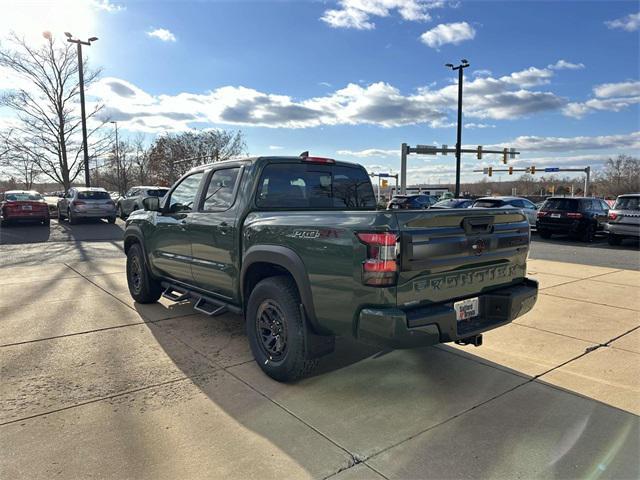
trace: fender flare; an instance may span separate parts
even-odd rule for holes
[[[128,250],[126,247],[128,239],[134,238],[140,246],[142,250],[145,263],[149,268],[149,260],[145,244],[144,236],[139,226],[131,225],[126,228],[124,235],[123,242],[123,250],[126,256]]]
[[[319,333],[324,333],[322,328],[317,323],[309,279],[303,261],[296,252],[289,248],[276,245],[253,245],[248,249],[243,258],[240,277],[240,294],[244,305],[245,301],[244,294],[244,289],[246,273],[251,265],[259,262],[270,263],[281,267],[287,270],[292,276],[298,288],[301,300],[303,306],[308,320],[314,330]]]

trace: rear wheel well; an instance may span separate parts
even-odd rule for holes
[[[124,250],[125,254],[127,254],[132,245],[136,244],[140,244],[140,243],[139,239],[133,236],[130,236],[125,239],[124,244]]]
[[[266,278],[277,276],[287,276],[291,278],[299,294],[299,289],[292,274],[285,268],[279,265],[267,262],[255,262],[249,266],[244,276],[243,285],[243,297],[245,304],[252,291],[259,282]]]

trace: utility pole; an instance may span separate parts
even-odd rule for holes
[[[80,98],[81,104],[81,116],[83,140],[84,165],[85,175],[85,186],[90,187],[89,161],[87,135],[85,106],[84,83],[82,49],[82,45],[90,46],[92,42],[99,39],[96,37],[92,37],[85,41],[74,39],[71,33],[65,32],[68,42],[77,44],[78,65],[79,73]]]
[[[118,191],[119,195],[122,195],[121,184],[121,175],[120,164],[119,149],[118,132],[117,121],[111,121],[110,123],[114,124],[115,128],[115,138],[116,146],[115,151],[116,161],[117,177],[118,187]]]
[[[457,123],[456,161],[456,171],[455,194],[456,199],[460,196],[460,182],[461,160],[461,151],[462,145],[461,141],[462,129],[462,106],[463,84],[463,69],[470,66],[468,60],[462,59],[460,65],[456,66],[450,63],[445,65],[447,67],[458,71],[458,100]]]

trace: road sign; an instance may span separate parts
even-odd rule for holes
[[[559,167],[548,167],[544,168],[545,173],[546,172],[559,172]]]
[[[417,147],[418,153],[423,154],[436,155],[438,152],[438,148],[434,146],[426,145],[417,145]]]

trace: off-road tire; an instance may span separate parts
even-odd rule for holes
[[[551,232],[547,230],[540,230],[539,228],[538,232],[539,236],[544,239],[550,239],[552,236]]]
[[[159,282],[152,277],[147,267],[143,252],[141,246],[136,243],[131,246],[127,254],[126,271],[129,291],[133,299],[138,303],[145,304],[157,302],[162,293],[162,288]]]
[[[305,350],[305,322],[300,309],[300,298],[296,285],[289,276],[277,276],[267,278],[259,282],[251,292],[245,314],[247,334],[252,352],[256,361],[262,370],[270,377],[281,382],[291,382],[308,375],[318,365],[318,359],[309,359]],[[259,323],[258,312],[266,304],[275,305],[282,315],[282,320],[286,333],[285,348],[281,355],[277,357],[270,355],[266,350],[258,328]]]
[[[617,246],[621,245],[622,241],[621,237],[612,233],[608,233],[608,244],[612,246]]]

